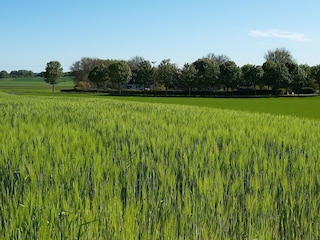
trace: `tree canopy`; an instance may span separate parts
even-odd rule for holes
[[[231,61],[228,61],[221,64],[220,65],[220,83],[226,86],[228,92],[229,87],[230,88],[233,90],[238,84],[239,86],[239,82],[241,74],[240,68],[237,66],[235,62]]]
[[[150,62],[145,60],[142,60],[142,61],[138,63],[136,71],[135,82],[137,84],[143,86],[144,91],[145,93],[145,87],[148,86],[152,85],[153,81],[153,68]]]
[[[129,81],[132,75],[131,69],[126,61],[114,61],[112,62],[111,62],[108,68],[110,80],[113,83],[117,84],[119,89],[119,93],[121,94],[121,84],[125,83]]]
[[[61,82],[61,78],[63,75],[63,69],[59,61],[51,61],[47,63],[47,64],[44,75],[44,81],[47,83],[52,85],[52,90],[54,93],[54,89],[55,85]]]
[[[158,81],[164,85],[166,89],[167,92],[168,88],[173,87],[175,84],[175,80],[177,80],[178,68],[176,64],[171,63],[171,60],[169,59],[164,59],[166,60],[162,60],[158,68],[157,75]]]
[[[189,91],[189,95],[191,95],[192,88],[195,88],[197,85],[196,78],[197,74],[197,70],[193,64],[190,64],[186,63],[183,68],[181,72],[181,85]]]
[[[88,77],[90,81],[96,84],[96,90],[99,91],[99,88],[100,90],[102,84],[108,80],[109,80],[109,71],[108,67],[109,67],[107,63],[101,63],[101,64],[93,68],[89,73]]]
[[[208,53],[210,54],[207,54],[205,58],[209,59],[215,63],[219,65],[228,61],[231,61],[231,59],[227,56],[223,54],[217,55],[213,53]]]
[[[242,77],[242,83],[245,85],[250,86],[254,86],[260,83],[263,75],[263,70],[261,66],[256,66],[251,64],[247,64],[241,67]]]
[[[274,50],[269,50],[265,55],[265,60],[268,61],[272,61],[278,64],[285,64],[285,63],[294,61],[292,56],[289,50],[288,50],[284,48],[278,48]]]
[[[91,71],[96,67],[100,65],[104,60],[103,60],[96,58],[83,57],[78,61],[74,62],[70,68],[71,73],[74,77],[74,82],[88,81],[90,79],[88,78],[90,71]]]
[[[203,59],[199,59],[192,64],[195,68],[197,72],[196,78],[197,80],[197,85],[202,88],[208,88],[213,87],[217,84],[219,76],[220,71],[219,70],[219,65],[213,61],[207,58],[201,58]]]

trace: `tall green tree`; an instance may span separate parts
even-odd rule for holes
[[[108,79],[109,81],[109,72],[108,65],[106,64],[101,64],[93,68],[90,72],[88,76],[88,79],[96,85],[96,88],[97,92],[99,91],[103,83],[105,83]]]
[[[270,87],[275,90],[281,87],[286,87],[288,84],[289,79],[290,81],[290,74],[288,68],[285,63],[277,63],[273,60],[269,60],[264,63],[262,67],[264,72],[263,77],[263,79],[265,83],[268,87],[269,90],[271,88]]]
[[[219,83],[219,75],[220,73],[219,69],[219,65],[207,58],[201,58],[191,64],[195,67],[195,68],[197,72],[197,83],[198,87],[203,88],[209,89],[214,87],[218,85]]]
[[[61,77],[63,76],[63,69],[59,61],[51,61],[47,63],[44,75],[44,81],[47,83],[52,85],[52,90],[54,93],[54,88],[56,84],[60,83],[62,81]]]
[[[197,85],[197,71],[194,65],[186,63],[183,68],[181,72],[181,85],[189,91],[189,95],[191,95],[192,88],[195,88]]]
[[[157,76],[158,82],[164,85],[166,90],[166,94],[168,89],[174,87],[174,86],[177,81],[178,68],[175,64],[171,63],[171,60],[169,59],[166,59],[162,60],[158,67],[157,72]]]
[[[256,66],[251,64],[247,64],[241,67],[242,77],[242,83],[248,87],[253,86],[253,88],[256,94],[256,85],[257,85],[262,82],[261,81],[263,75],[263,71],[261,66]]]
[[[292,79],[293,77],[290,72],[290,68],[295,66],[294,65],[296,64],[291,54],[287,49],[283,48],[278,48],[274,50],[269,50],[265,55],[266,64],[265,67],[268,65],[271,66],[269,63],[273,62],[275,65],[273,63],[274,71],[274,78],[273,80],[269,79],[268,82],[272,84],[274,89],[282,87],[287,88],[292,83]],[[265,74],[267,74],[267,75],[271,72]]]
[[[150,62],[145,60],[144,60],[139,63],[138,64],[136,72],[135,81],[135,83],[141,86],[143,86],[144,92],[145,94],[145,88],[146,86],[150,86],[153,82],[153,68]]]
[[[130,79],[132,75],[131,69],[126,61],[113,61],[109,66],[108,68],[110,80],[113,83],[117,84],[119,89],[119,93],[121,96],[121,84],[127,83]]]
[[[268,90],[274,86],[276,80],[278,75],[277,74],[277,66],[276,62],[275,62],[271,60],[267,60],[262,66],[264,72],[263,77],[263,82],[268,86]]]
[[[293,62],[287,62],[286,65],[288,69],[289,73],[289,81],[285,82],[288,84],[284,87],[288,88],[289,86],[294,88],[297,93],[299,94],[301,91],[302,87],[306,86],[307,82],[307,73],[304,69],[304,68],[299,66],[297,63]]]
[[[231,88],[233,94],[233,90],[238,84],[239,86],[239,82],[241,75],[241,70],[234,61],[228,61],[223,63],[220,66],[220,82],[224,85],[226,86],[227,91]]]

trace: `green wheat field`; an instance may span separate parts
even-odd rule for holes
[[[227,109],[217,103],[218,107],[201,105],[187,102],[178,104],[153,102],[156,98],[133,99],[98,96],[83,97],[78,95],[56,94],[8,94],[6,89],[0,95],[0,239],[303,239],[320,239],[320,144],[319,140],[320,124],[317,97],[300,100],[313,102],[306,116],[286,115],[275,112],[265,113],[259,110],[247,109]],[[272,101],[297,101],[297,99],[273,99]]]

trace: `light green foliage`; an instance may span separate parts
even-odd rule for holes
[[[112,61],[108,67],[110,81],[117,84],[118,85],[120,94],[121,94],[121,89],[120,85],[129,81],[132,75],[131,69],[126,61]]]
[[[100,98],[10,96],[0,94],[0,238],[5,239],[318,239],[320,235],[320,222],[319,207],[320,203],[319,162],[320,156],[318,135],[320,128],[320,122],[289,117],[185,106],[124,102]]]

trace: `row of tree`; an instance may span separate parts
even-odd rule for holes
[[[126,61],[110,60],[103,60],[105,61],[101,61],[99,65],[95,66],[89,73],[88,78],[91,82],[95,83],[97,87],[97,90],[101,88],[101,86],[106,86],[109,82],[109,86],[111,84],[116,85],[119,89],[121,95],[121,84],[129,82],[129,81],[132,77],[132,71],[129,66],[129,65]]]
[[[3,70],[0,73],[0,78],[8,78],[25,77],[34,77],[34,73],[32,71],[28,70],[14,70],[9,73],[7,71]]]
[[[249,64],[239,67],[236,63],[224,55],[209,54],[205,57],[199,59],[192,63],[186,63],[181,69],[169,59],[162,60],[157,67],[153,66],[155,62],[151,62],[141,57],[135,57],[127,61],[107,60],[103,60],[95,58],[83,58],[72,65],[70,69],[75,79],[77,86],[89,86],[88,82],[92,84],[98,89],[117,86],[121,90],[121,84],[129,82],[143,87],[143,89],[153,87],[168,89],[183,89],[189,91],[190,94],[193,89],[211,91],[224,88],[227,91],[242,88],[260,89],[264,88],[276,90],[281,88],[287,90],[291,89],[299,94],[303,88],[307,87],[315,89],[320,85],[320,65],[313,66],[303,65],[299,65],[293,58],[288,50],[281,48],[268,51],[265,55],[265,61],[262,66],[258,66]]]

